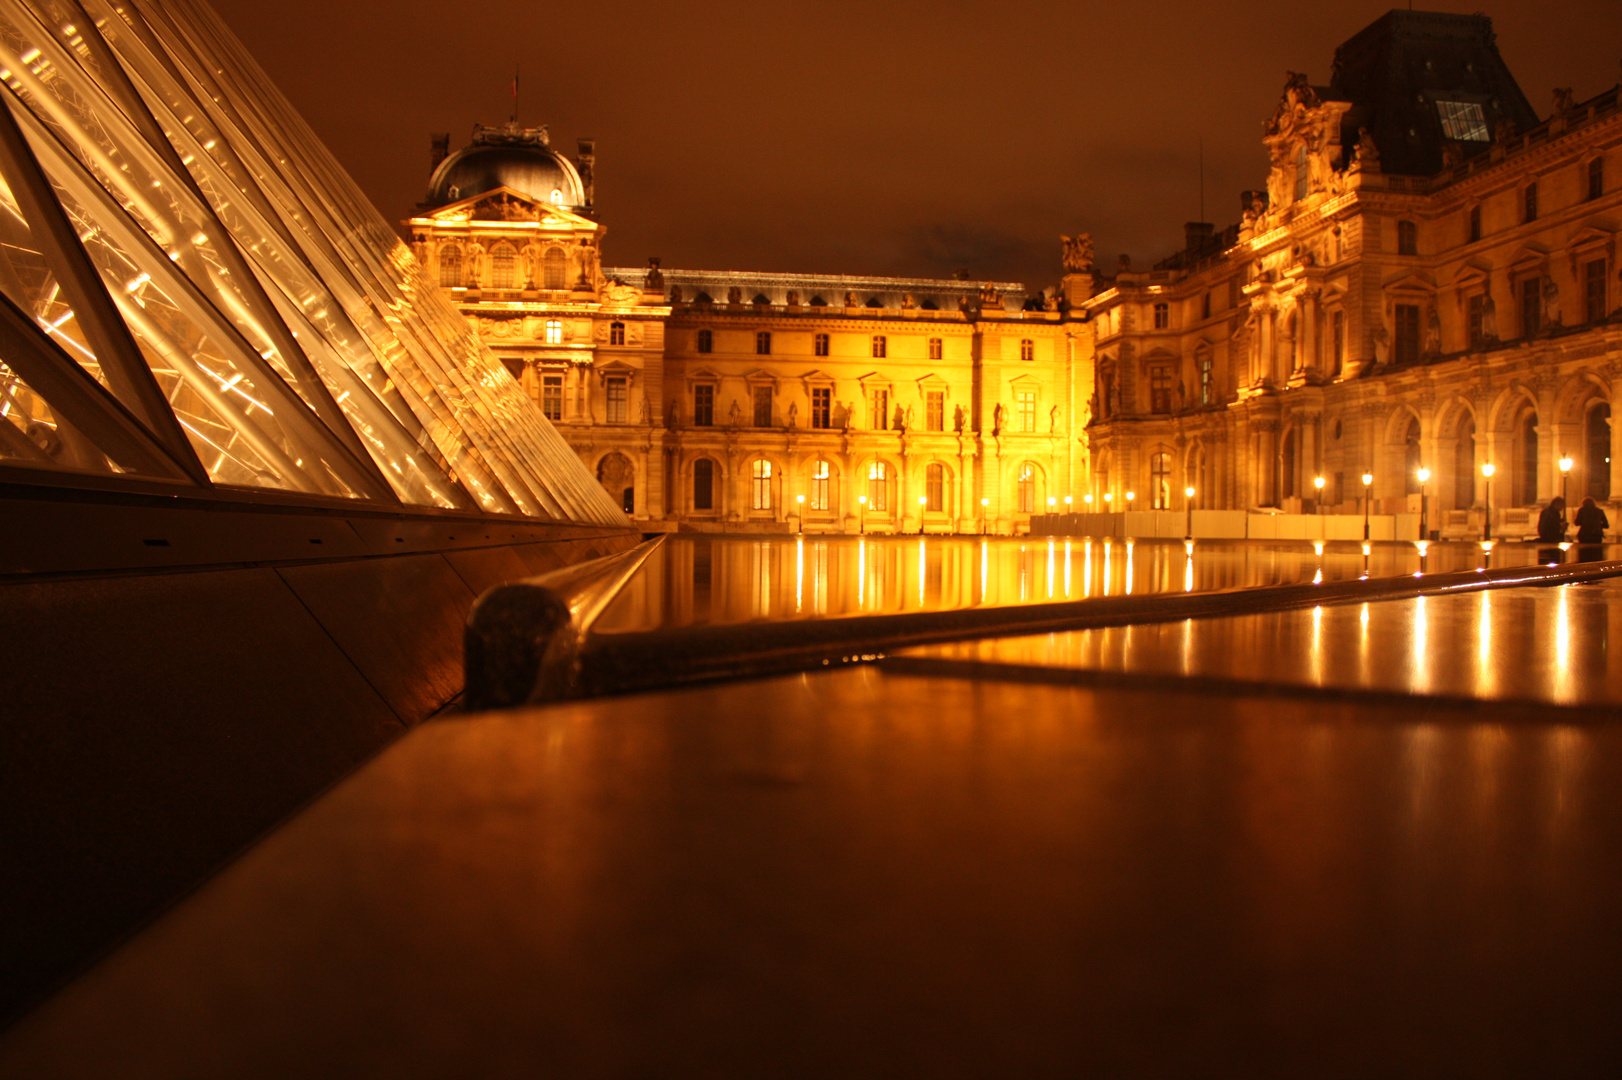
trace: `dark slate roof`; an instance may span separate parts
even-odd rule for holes
[[[1490,17],[1393,9],[1337,49],[1333,78],[1326,97],[1354,103],[1343,132],[1345,146],[1356,145],[1359,127],[1370,129],[1380,153],[1383,172],[1405,175],[1433,175],[1442,169],[1445,137],[1436,102],[1443,101],[1480,104],[1492,136],[1506,119],[1521,133],[1540,121],[1501,57]],[[1466,157],[1486,151],[1489,142],[1461,142],[1460,147]]]

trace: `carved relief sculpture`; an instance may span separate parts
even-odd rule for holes
[[[1093,240],[1089,233],[1081,233],[1073,237],[1061,235],[1063,265],[1066,273],[1091,273],[1095,267],[1095,256]]]

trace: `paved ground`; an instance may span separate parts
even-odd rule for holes
[[[1610,585],[1454,597],[1309,612],[939,650],[957,675],[914,676],[872,667],[439,721],[418,728],[2,1038],[0,1076],[986,1076],[1571,1077],[1614,1075],[1622,994],[1622,735],[1608,663]],[[982,659],[1049,667],[1113,665],[1157,680],[1129,686],[1080,686],[1005,679]],[[1318,684],[1531,700],[1480,703],[1394,694],[1377,699],[1310,690]],[[1235,683],[1256,676],[1282,684],[1259,691]]]

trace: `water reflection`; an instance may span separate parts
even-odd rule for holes
[[[1477,544],[1384,544],[1338,543],[1147,540],[1070,540],[933,537],[728,537],[671,535],[597,624],[604,630],[991,606],[1092,597],[1204,591],[1285,583],[1330,581],[1471,569],[1480,565],[1483,553]],[[1532,545],[1501,545],[1492,553],[1495,566],[1534,565],[1540,552]]]

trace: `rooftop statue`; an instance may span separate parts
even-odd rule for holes
[[[1064,269],[1070,273],[1086,273],[1094,270],[1095,260],[1094,246],[1091,235],[1087,233],[1081,233],[1073,238],[1061,234]]]

